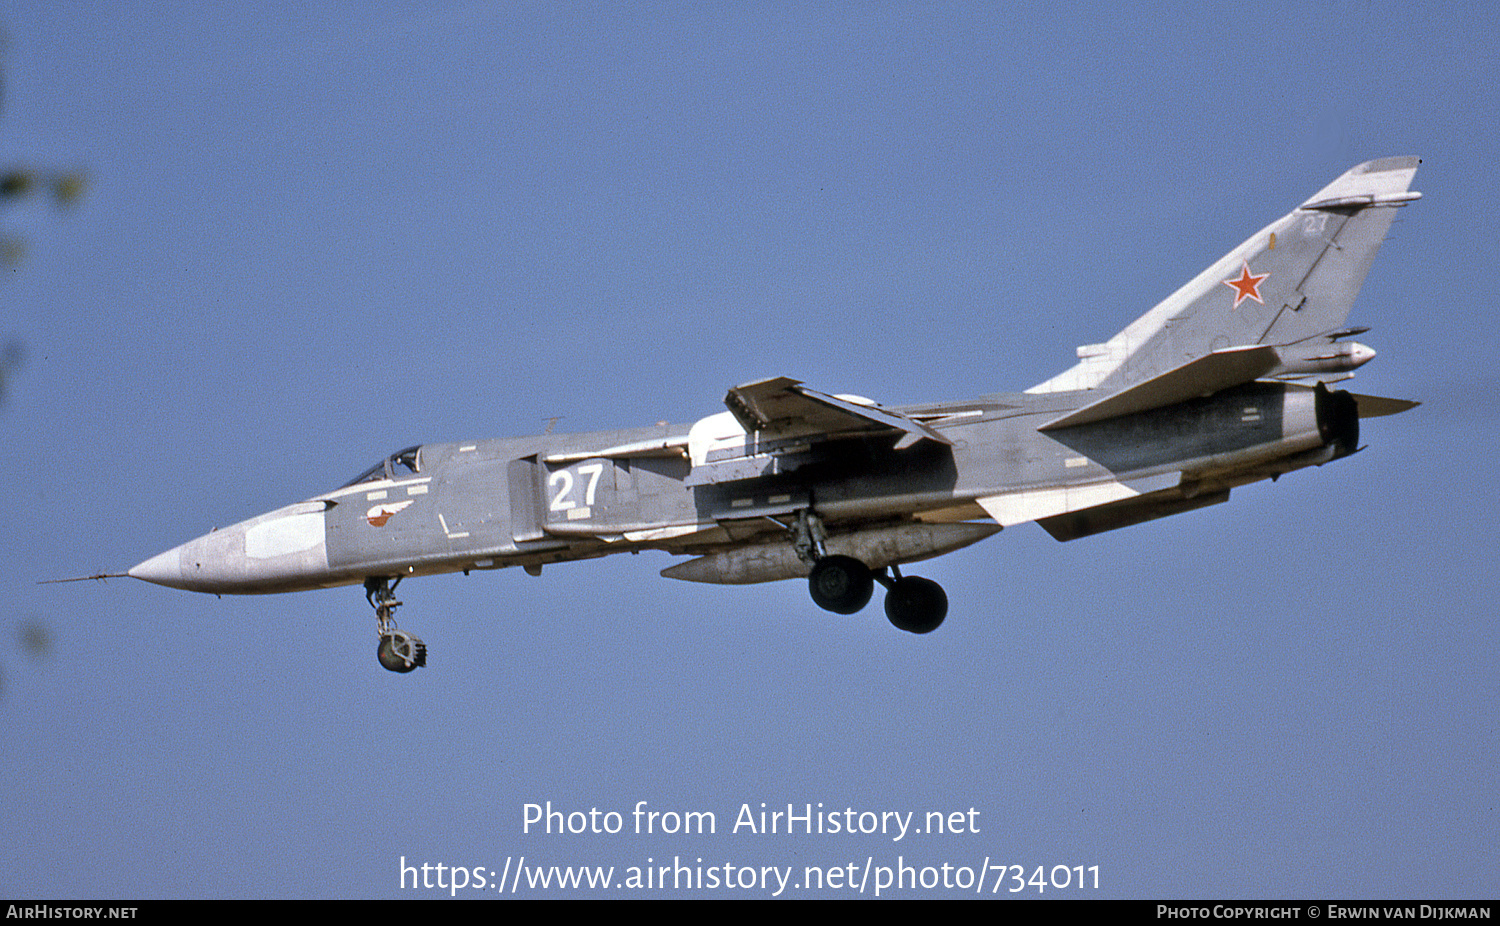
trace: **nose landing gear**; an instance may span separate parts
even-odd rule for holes
[[[393,612],[403,603],[395,599],[394,590],[401,580],[399,576],[393,581],[385,577],[370,577],[364,583],[367,600],[376,611],[379,640],[377,651],[378,662],[389,671],[405,674],[426,664],[426,646],[415,634],[397,628]]]

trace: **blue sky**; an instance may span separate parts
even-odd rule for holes
[[[11,470],[0,708],[11,742],[0,768],[0,895],[43,897],[447,897],[400,885],[400,860],[499,872],[509,859],[545,866],[795,866],[1099,866],[1099,897],[1495,897],[1497,648],[1491,462],[1498,446],[1491,315],[1498,14],[1481,4],[1434,12],[1377,3],[1176,5],[1147,13],[1084,4],[1032,15],[979,4],[386,5],[8,4],[0,162],[87,168],[88,195],[67,215],[33,205],[0,215],[31,251],[0,283],[0,338],[26,345],[0,414]],[[400,678],[375,665],[373,618],[358,589],[225,600],[128,581],[38,586],[37,580],[124,568],[209,530],[337,486],[398,446],[503,435],[691,421],[717,411],[727,386],[779,374],[896,405],[1026,387],[1072,365],[1074,345],[1104,340],[1249,235],[1360,160],[1419,154],[1421,202],[1403,211],[1350,318],[1381,356],[1359,372],[1358,391],[1422,400],[1415,412],[1365,423],[1363,454],[1236,492],[1231,504],[1063,545],[1028,524],[925,566],[953,601],[943,629],[920,639],[893,631],[876,608],[850,618],[817,611],[800,582],[721,588],[662,580],[663,554],[409,582],[400,619],[429,643],[431,667]],[[977,832],[919,836],[732,833],[736,812],[761,805],[908,813],[977,811]],[[714,835],[525,833],[526,804],[715,813]],[[33,625],[52,639],[42,656],[16,642]]]

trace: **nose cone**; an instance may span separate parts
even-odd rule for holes
[[[131,576],[155,584],[178,588],[189,588],[182,582],[181,557],[182,547],[177,547],[155,556],[135,566],[127,572]]]
[[[1352,368],[1357,368],[1368,362],[1376,356],[1376,351],[1369,347],[1361,343],[1355,342],[1350,342],[1350,362]]]
[[[221,594],[254,594],[322,587],[329,579],[323,503],[301,503],[210,533],[148,559],[129,570],[129,575],[152,583],[180,589]]]
[[[244,549],[244,528],[239,524],[206,535],[152,557],[129,570],[129,575],[158,585],[187,590],[220,593],[241,591],[236,587],[247,578],[247,564]]]

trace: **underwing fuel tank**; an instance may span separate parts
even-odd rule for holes
[[[887,566],[923,560],[957,550],[989,537],[1001,530],[999,524],[962,522],[938,524],[913,523],[842,534],[830,534],[825,541],[826,555],[851,557],[878,571]],[[719,584],[750,584],[808,576],[812,567],[800,559],[789,541],[752,545],[696,558],[664,569],[660,575],[680,580]]]

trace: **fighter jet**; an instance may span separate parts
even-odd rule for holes
[[[378,660],[388,670],[406,673],[426,663],[426,645],[395,624],[396,586],[408,577],[519,566],[535,576],[548,564],[651,549],[691,557],[661,571],[666,578],[737,585],[803,577],[818,607],[847,615],[865,608],[877,583],[886,589],[884,610],[896,628],[919,634],[937,629],[948,611],[947,595],[935,581],[902,573],[905,566],[977,543],[1004,528],[1032,521],[1064,541],[1225,502],[1234,488],[1347,456],[1359,450],[1360,419],[1404,411],[1417,403],[1329,389],[1375,355],[1344,322],[1398,208],[1421,197],[1409,189],[1419,158],[1391,157],[1359,164],[1238,246],[1108,341],[1077,348],[1077,365],[1022,392],[892,408],[858,396],[828,394],[784,376],[729,388],[723,410],[690,424],[422,445],[398,450],[338,488],[216,531],[147,559],[127,574],[158,585],[214,594],[260,594],[362,584],[377,618]]]

